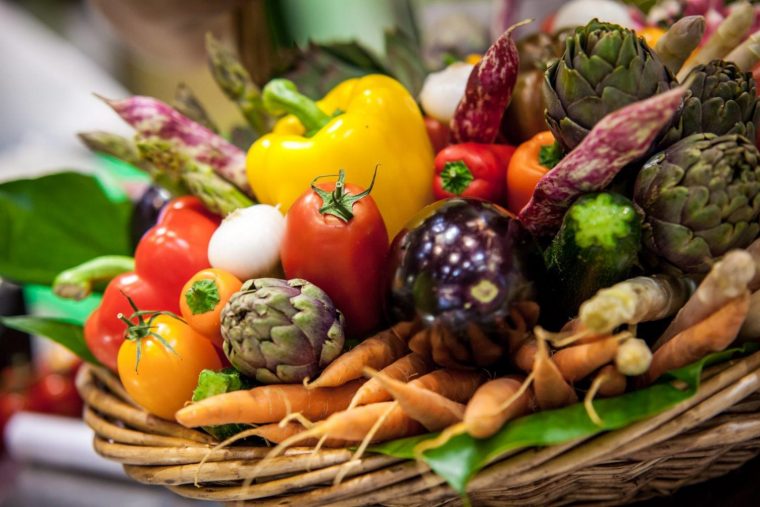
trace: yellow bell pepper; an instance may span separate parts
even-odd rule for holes
[[[346,181],[367,188],[377,165],[377,178],[371,194],[380,209],[391,239],[413,215],[432,200],[433,152],[420,111],[412,97],[401,84],[388,76],[371,75],[342,82],[316,104],[299,93],[291,82],[280,79],[274,80],[265,87],[262,97],[269,111],[293,113],[276,123],[272,132],[258,139],[249,150],[246,161],[248,180],[260,202],[276,205],[285,213],[297,198],[307,190],[315,177],[337,173],[341,169],[346,170]]]

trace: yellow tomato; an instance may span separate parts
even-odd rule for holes
[[[165,419],[173,420],[175,412],[190,401],[200,373],[204,369],[221,369],[221,359],[212,343],[179,319],[168,315],[159,315],[152,319],[146,319],[145,324],[130,328],[127,338],[120,347],[117,362],[119,376],[128,394],[141,406],[151,413]],[[138,349],[140,354],[138,363]]]
[[[226,271],[214,268],[202,270],[196,274],[186,283],[181,292],[179,305],[183,319],[195,330],[210,340],[218,347],[222,348],[222,341],[220,315],[222,309],[233,294],[240,290],[242,283],[238,278]]]

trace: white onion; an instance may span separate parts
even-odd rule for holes
[[[260,204],[236,210],[226,217],[211,237],[208,249],[208,258],[212,267],[227,271],[243,281],[253,278],[272,276],[278,273],[279,265],[279,253],[284,231],[285,219],[278,209],[269,205]]]
[[[419,96],[422,107],[426,114],[447,125],[454,115],[456,108],[463,96],[469,76],[474,66],[463,62],[456,62],[440,71],[429,74],[426,78]]]

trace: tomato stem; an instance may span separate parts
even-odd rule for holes
[[[127,328],[125,335],[125,339],[136,342],[137,349],[136,354],[135,371],[138,370],[142,350],[142,340],[147,337],[151,337],[159,341],[163,347],[179,357],[179,355],[174,349],[161,335],[154,331],[154,320],[160,315],[167,315],[184,323],[184,320],[172,312],[166,311],[159,311],[139,310],[133,300],[126,293],[120,291],[127,299],[134,312],[128,317],[121,313],[117,314],[117,318],[126,324]],[[149,316],[146,322],[145,316]],[[137,322],[133,321],[137,318]]]
[[[316,181],[325,177],[334,177],[334,175],[319,176],[313,179],[311,183],[312,190],[319,195],[322,200],[322,206],[318,211],[324,215],[329,214],[337,217],[346,223],[353,218],[352,208],[354,203],[369,195],[375,183],[377,172],[377,165],[374,171],[373,177],[369,186],[366,190],[358,194],[352,194],[347,191],[345,187],[345,170],[339,169],[338,179],[332,192],[324,190],[316,186]]]

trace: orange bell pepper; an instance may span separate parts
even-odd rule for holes
[[[516,214],[528,203],[540,179],[554,164],[548,162],[542,158],[550,159],[551,157],[542,157],[542,150],[547,154],[551,155],[555,140],[553,134],[549,131],[542,131],[518,146],[511,158],[506,172],[507,202],[507,209]]]

